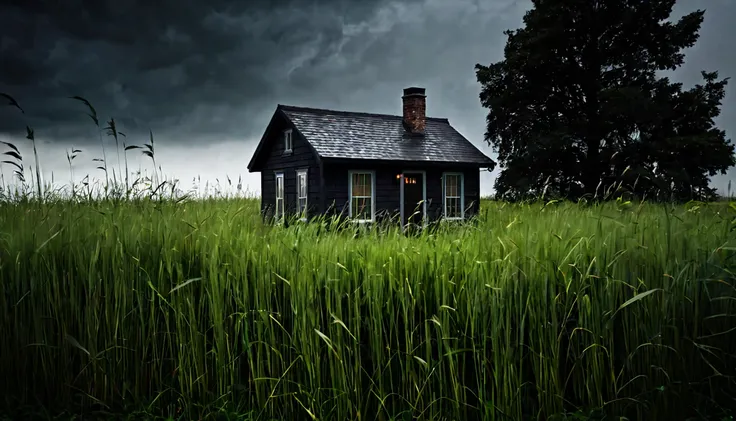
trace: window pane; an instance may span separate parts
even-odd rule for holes
[[[354,218],[359,218],[360,211],[359,208],[359,199],[355,199],[355,198],[351,200],[352,214]]]
[[[353,174],[352,177],[352,182],[351,180],[352,186],[351,185],[352,190],[352,196],[356,196],[360,195],[359,176],[359,174]]]
[[[277,176],[276,181],[276,196],[279,198],[283,198],[283,177],[279,176]]]
[[[456,198],[447,198],[446,201],[446,207],[447,205],[446,214],[448,218],[451,218],[458,217],[459,213],[457,209],[459,200]]]
[[[278,199],[277,197],[276,201],[276,205],[275,214],[276,218],[279,218],[284,215],[284,203],[283,199]]]
[[[298,189],[299,187],[298,193],[299,197],[305,197],[307,194],[306,173],[299,173],[298,176]]]
[[[357,219],[370,219],[371,211],[371,198],[353,198],[352,201],[353,213],[353,217]]]
[[[451,197],[455,197],[459,196],[459,191],[458,193],[459,187],[458,176],[454,175],[446,175],[446,196]]]
[[[352,197],[371,197],[371,174],[363,173],[354,173],[352,177]]]

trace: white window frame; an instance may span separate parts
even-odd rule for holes
[[[375,213],[376,205],[375,201],[376,193],[376,182],[375,171],[363,170],[348,170],[349,208],[349,216],[352,220],[354,211],[353,208],[353,198],[368,198],[368,196],[363,196],[353,197],[353,175],[370,175],[371,194],[370,198],[371,202],[370,219],[355,219],[354,221],[359,223],[374,222],[375,220]]]
[[[288,154],[293,152],[293,136],[292,129],[288,129],[284,131],[284,154]]]
[[[302,169],[296,171],[297,191],[297,199],[296,203],[297,213],[301,215],[300,220],[306,220],[308,205],[308,169]],[[302,176],[304,179],[304,190],[302,193],[301,188],[300,179]],[[304,200],[304,205],[302,208],[301,201]]]
[[[275,207],[274,216],[277,221],[281,221],[284,217],[285,211],[285,181],[284,172],[280,171],[275,173]],[[281,180],[281,197],[279,197],[279,180]],[[281,211],[279,214],[279,210]]]
[[[464,199],[465,195],[464,188],[464,173],[460,172],[444,172],[442,178],[443,207],[443,218],[447,220],[465,220],[465,208]],[[447,182],[448,176],[459,177],[459,192],[460,196],[450,196],[450,198],[459,198],[460,206],[460,217],[448,217],[447,214]]]

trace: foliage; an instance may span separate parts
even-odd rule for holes
[[[709,178],[734,166],[734,147],[713,121],[718,115],[728,79],[718,80],[718,72],[702,72],[704,82],[687,91],[661,74],[681,67],[684,60],[683,49],[695,45],[704,15],[703,11],[692,12],[675,22],[669,20],[675,0],[623,2],[616,0],[578,0],[550,1],[534,0],[532,9],[524,15],[524,28],[506,32],[505,59],[487,66],[476,65],[477,79],[482,86],[481,104],[489,109],[485,139],[494,147],[503,169],[496,182],[496,192],[504,198],[519,199],[544,193],[552,197],[601,197],[605,189],[632,192],[641,197],[682,200],[712,198],[715,192],[708,186]]]

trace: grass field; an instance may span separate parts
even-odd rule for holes
[[[395,229],[337,228],[332,221],[276,227],[263,225],[254,199],[214,199],[198,201],[53,202],[0,204],[0,390],[6,410],[42,406],[50,411],[110,417],[120,413],[130,418],[304,420],[442,420],[600,419],[603,414],[628,416],[630,420],[727,419],[736,405],[736,257],[736,206],[727,203],[676,205],[613,203],[588,206],[566,203],[512,205],[485,200],[477,222],[443,227],[418,236],[405,236]],[[37,407],[22,416],[43,415]]]

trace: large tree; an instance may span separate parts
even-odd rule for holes
[[[684,60],[683,50],[695,44],[705,11],[692,12],[675,22],[669,20],[675,0],[532,0],[533,8],[524,15],[524,28],[506,32],[505,60],[486,66],[476,65],[477,80],[482,84],[481,104],[488,109],[486,139],[497,153],[502,171],[496,182],[496,193],[513,199],[543,193],[576,199],[585,196],[601,198],[615,186],[643,195],[682,199],[710,197],[714,192],[708,185],[710,177],[734,165],[734,146],[715,125],[728,79],[719,79],[717,72],[702,72],[703,82],[687,91],[661,74],[681,67]]]

